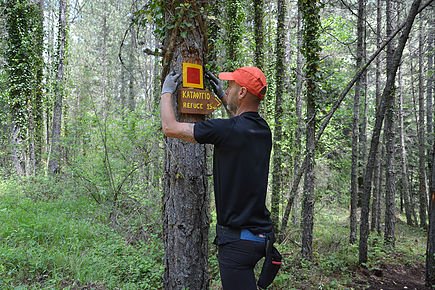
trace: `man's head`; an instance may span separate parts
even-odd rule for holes
[[[266,93],[267,88],[267,84],[265,75],[259,68],[255,67],[242,67],[237,69],[233,72],[223,72],[218,75],[221,80],[235,81],[239,85],[246,88],[250,93],[256,96],[261,100],[263,99]]]
[[[242,107],[242,110],[258,110],[259,103],[264,98],[267,88],[266,78],[262,71],[256,67],[242,67],[232,72],[224,72],[219,74],[219,79],[229,81],[227,91],[226,89],[224,98],[227,105],[228,110],[236,116],[239,112],[239,108]]]

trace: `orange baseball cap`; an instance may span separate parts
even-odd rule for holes
[[[255,67],[246,67],[242,67],[237,69],[233,72],[223,72],[218,75],[221,80],[233,80],[242,87],[246,87],[248,91],[256,96],[261,100],[263,99],[266,93],[267,88],[267,84],[265,75],[259,68]]]

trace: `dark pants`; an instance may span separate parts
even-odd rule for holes
[[[218,258],[222,285],[224,290],[257,290],[255,275],[254,274],[254,268],[256,264],[261,258],[265,256],[265,245],[264,243],[245,240],[239,240],[237,241],[218,246]]]

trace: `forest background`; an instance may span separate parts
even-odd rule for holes
[[[0,288],[141,289],[173,289],[174,282],[180,289],[220,288],[215,248],[212,244],[215,221],[211,172],[212,147],[205,146],[204,187],[200,193],[207,208],[204,215],[208,226],[199,229],[206,238],[200,272],[206,286],[187,281],[195,272],[186,266],[194,263],[188,257],[176,262],[179,268],[170,274],[170,252],[183,257],[184,247],[168,248],[168,217],[167,202],[173,199],[169,190],[171,144],[161,133],[159,113],[160,85],[170,62],[174,43],[183,44],[199,31],[204,35],[204,67],[215,73],[247,65],[255,65],[264,69],[270,86],[260,111],[273,131],[273,153],[270,169],[268,204],[279,236],[279,248],[284,257],[284,265],[272,288],[277,289],[334,289],[396,286],[423,289],[424,284],[435,285],[435,269],[433,254],[433,233],[430,197],[434,194],[434,126],[433,63],[434,1],[352,0],[311,1],[217,0],[204,1],[68,0],[0,0]],[[180,190],[180,208],[191,209],[190,197]],[[226,117],[226,112],[219,108],[211,117]],[[188,244],[197,241],[188,235],[183,240]]]

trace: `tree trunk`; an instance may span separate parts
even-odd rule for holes
[[[356,242],[357,230],[357,217],[358,191],[359,187],[358,185],[359,151],[359,142],[360,134],[359,136],[360,96],[362,89],[361,79],[358,79],[355,85],[352,132],[352,152],[351,183],[351,195],[350,218],[350,236],[349,241],[352,245]],[[364,42],[365,30],[364,26],[365,16],[365,0],[358,0],[358,10],[357,39],[356,66],[357,68],[361,66],[363,62],[364,52]]]
[[[435,284],[435,141],[432,147],[432,157],[431,180],[431,189],[430,187],[431,194],[429,216],[429,227],[427,241],[426,264],[426,284],[430,287]]]
[[[385,128],[384,132],[386,141],[385,149],[386,147],[386,162],[385,169],[386,173],[385,178],[386,189],[385,194],[385,218],[384,241],[387,245],[394,247],[395,243],[395,195],[396,189],[395,184],[394,161],[395,136],[394,131],[394,123],[395,113],[394,100],[391,107],[387,109],[386,113],[385,122]],[[393,90],[392,94],[396,94]],[[393,99],[396,97],[392,96]]]
[[[209,284],[207,259],[208,255],[209,201],[207,175],[206,150],[205,145],[187,143],[178,139],[166,138],[163,210],[163,227],[165,255],[164,260],[165,269],[164,278],[164,289],[207,289]],[[174,28],[167,32],[164,47],[168,48],[163,59],[163,66],[162,81],[170,70],[181,72],[182,62],[190,62],[203,63],[206,47],[205,18],[200,10],[205,3],[195,1],[187,2],[178,0],[165,3],[165,17],[170,24],[172,15],[177,15],[178,22],[174,23]],[[181,115],[176,113],[179,122],[198,122],[205,118],[200,115]],[[191,23],[191,28],[179,25],[181,21]],[[182,38],[182,27],[186,30],[188,38]],[[196,17],[187,17],[193,12]],[[177,112],[176,97],[174,107]]]
[[[264,62],[264,28],[263,24],[264,12],[264,0],[254,0],[254,33],[255,47],[254,62],[257,67],[263,70]]]
[[[393,96],[396,73],[399,66],[403,51],[416,15],[417,15],[421,0],[415,0],[412,4],[407,18],[406,25],[402,33],[397,47],[393,56],[391,70],[387,76],[387,80],[382,94],[380,106],[377,108],[376,113],[375,125],[373,131],[369,155],[365,172],[364,185],[364,190],[362,198],[361,221],[360,230],[359,253],[359,261],[361,264],[367,262],[367,243],[369,231],[368,230],[369,226],[368,222],[369,214],[370,197],[372,186],[372,180],[376,154],[377,154],[380,135],[382,124],[387,108],[391,108],[394,104],[394,100]]]
[[[320,1],[298,1],[298,6],[301,11],[303,20],[303,36],[304,42],[302,50],[306,61],[305,75],[306,79],[306,99],[307,109],[306,118],[307,122],[306,135],[306,151],[307,157],[304,182],[304,192],[302,212],[302,257],[311,261],[312,257],[313,228],[314,222],[314,204],[315,200],[314,191],[314,180],[315,146],[316,140],[315,136],[316,120],[316,98],[319,93],[319,84],[320,80],[319,75],[320,49],[319,41],[320,21]]]
[[[292,183],[289,194],[287,198],[287,204],[282,218],[280,230],[281,235],[279,238],[281,242],[284,238],[291,210],[297,208],[297,203],[294,201],[298,199],[298,191],[300,180],[305,169],[303,165],[300,164],[302,147],[302,136],[304,129],[304,121],[302,115],[302,107],[303,71],[304,62],[302,52],[303,39],[302,32],[302,19],[301,10],[298,8],[297,37],[297,56],[296,79],[296,90],[295,107],[297,119],[297,127],[295,133],[295,151],[294,171]],[[293,217],[297,217],[297,213],[293,213]]]
[[[385,126],[384,131],[386,159],[385,163],[385,220],[384,237],[384,241],[386,245],[394,246],[395,242],[395,187],[394,162],[394,145],[395,141],[394,126],[395,104],[395,98],[396,94],[395,89],[395,85],[393,82],[389,98],[391,102],[385,112]],[[386,0],[386,17],[387,29],[386,33],[389,37],[393,30],[393,23],[392,19],[393,15],[393,6],[390,0]],[[387,59],[386,74],[389,75],[391,74],[390,70],[392,67],[394,52],[393,42],[387,46]]]
[[[420,226],[427,229],[427,210],[428,206],[427,195],[427,187],[426,166],[427,162],[426,158],[425,121],[424,87],[423,86],[423,40],[422,17],[420,17],[419,34],[419,54],[418,58],[419,64],[418,75],[419,73],[418,88],[418,133],[419,155],[419,187],[420,221]]]
[[[12,161],[15,168],[15,171],[18,176],[24,176],[25,174],[24,159],[21,148],[22,148],[22,139],[20,135],[20,128],[15,122],[12,126],[12,136],[11,140],[12,146]]]
[[[243,25],[245,16],[243,12],[242,5],[243,5],[241,0],[225,0],[225,4],[226,22],[225,20],[226,32],[227,34],[225,39],[226,57],[226,70],[230,71],[234,70],[242,65],[241,51],[241,47],[243,35],[242,30]]]
[[[429,145],[427,153],[428,161],[428,167],[429,171],[432,167],[433,161],[431,158],[433,149],[430,145],[434,143],[434,121],[433,123],[434,109],[433,107],[434,103],[433,94],[434,86],[433,82],[434,68],[434,55],[433,51],[434,47],[434,43],[435,23],[433,13],[429,17],[428,33],[427,46],[426,51],[431,53],[427,53],[427,70],[426,76],[427,80],[426,87],[427,92],[426,101],[427,130],[427,134],[428,138],[427,141]],[[432,182],[434,181],[432,178]]]
[[[272,186],[271,209],[271,218],[276,232],[279,233],[279,222],[282,185],[282,154],[281,150],[283,111],[282,104],[282,97],[284,89],[285,74],[283,72],[285,71],[284,67],[285,57],[285,17],[286,9],[285,0],[278,0],[278,15],[277,24],[276,47],[276,60],[275,73],[276,85],[275,108],[275,121],[273,147],[273,159]]]
[[[217,61],[219,52],[216,46],[216,42],[223,37],[220,36],[221,30],[218,19],[208,19],[208,36],[207,63],[211,72],[215,73],[219,70]],[[210,13],[213,15],[218,15],[222,12],[222,7],[221,0],[209,0],[208,3],[210,7]]]
[[[410,193],[409,184],[408,180],[409,176],[407,165],[407,155],[405,141],[404,121],[403,102],[403,95],[400,90],[399,97],[399,110],[398,108],[399,116],[400,152],[401,172],[401,188],[403,199],[406,217],[408,225],[412,226],[413,224],[411,212]],[[399,70],[399,83],[401,83],[401,74]],[[400,89],[402,88],[402,85],[399,85]]]
[[[53,111],[52,130],[51,147],[50,152],[49,169],[50,173],[55,174],[60,173],[61,146],[60,141],[62,117],[64,90],[64,65],[66,45],[66,37],[67,29],[66,31],[67,17],[66,15],[67,11],[67,5],[66,0],[59,0],[59,17],[58,24],[59,22],[58,41],[58,59],[55,90],[55,101]]]
[[[375,157],[373,189],[372,193],[373,197],[371,215],[371,231],[378,229],[378,233],[380,230],[380,213],[381,184],[382,180],[380,155],[378,152]],[[376,100],[376,107],[378,107],[380,103],[381,93],[381,57],[376,58],[376,72],[375,76],[376,80],[375,88]],[[376,37],[377,49],[381,48],[382,30],[382,4],[381,0],[377,0],[377,18]]]
[[[130,111],[134,111],[136,106],[135,93],[135,88],[134,86],[135,82],[134,78],[135,62],[135,57],[134,52],[136,45],[136,34],[135,30],[133,26],[131,26],[130,31],[130,41],[129,52],[128,77],[129,75],[128,82],[128,107]]]
[[[38,29],[39,31],[35,46],[38,50],[40,61],[37,68],[36,75],[36,89],[34,102],[33,106],[34,120],[35,127],[34,128],[34,141],[35,163],[36,171],[41,170],[44,139],[43,120],[43,81],[44,75],[43,71],[44,67],[44,12],[44,0],[39,0],[37,4],[39,7],[40,15],[38,23]]]
[[[373,197],[371,214],[372,214],[371,224],[370,231],[377,231],[380,235],[381,231],[380,224],[381,226],[381,214],[382,186],[383,174],[381,163],[382,158],[383,154],[383,148],[382,152],[377,154],[375,162],[373,186],[373,191],[372,193]]]
[[[301,52],[302,42],[302,23],[300,10],[298,8],[297,33],[297,53],[296,76],[296,90],[295,105],[295,109],[297,120],[297,127],[295,131],[295,146],[294,150],[295,154],[294,163],[294,175],[298,174],[299,171],[301,171],[302,149],[302,139],[304,131],[304,125],[305,125],[302,114],[302,108],[303,104],[302,97],[303,82],[303,78],[302,74],[304,63],[303,57]],[[298,209],[299,202],[295,202],[297,203],[293,203],[293,216],[295,220],[295,224],[297,222],[298,212],[295,210]],[[293,195],[297,201],[300,193],[297,188]]]

